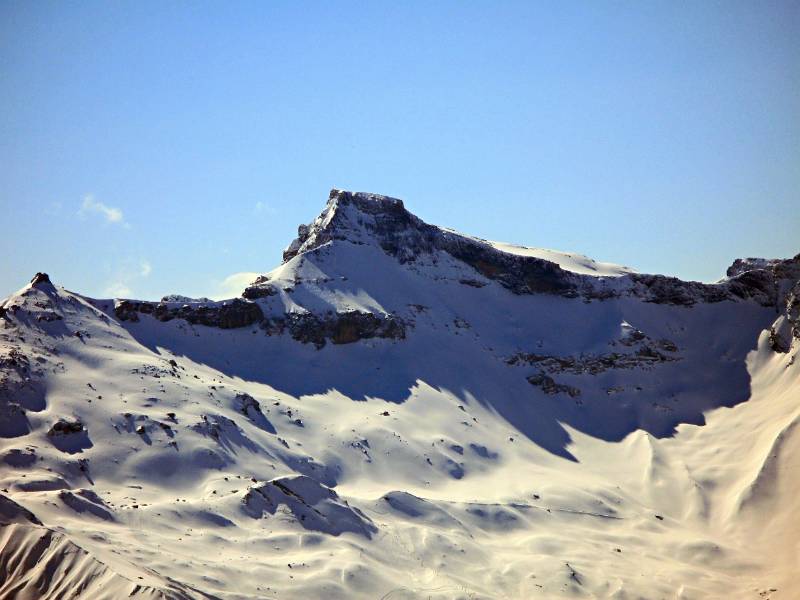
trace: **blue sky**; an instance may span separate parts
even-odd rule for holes
[[[251,2],[5,2],[0,3],[0,206],[3,215],[0,297],[24,285],[37,270],[48,270],[55,282],[89,295],[155,298],[167,293],[220,295],[241,285],[234,273],[272,270],[300,224],[318,215],[332,186],[398,196],[422,219],[486,238],[584,253],[598,259],[693,279],[715,280],[736,256],[790,256],[800,252],[800,7],[798,2]]]

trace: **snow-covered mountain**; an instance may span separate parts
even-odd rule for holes
[[[237,299],[220,302],[171,295],[159,302],[90,298],[55,286],[44,273],[0,304],[0,597],[5,598],[662,598],[799,598],[800,509],[800,255],[788,260],[739,259],[718,284],[691,283],[592,260],[584,256],[487,241],[424,223],[391,197],[333,190],[324,211],[287,247],[280,266],[255,280]]]

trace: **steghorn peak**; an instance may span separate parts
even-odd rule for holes
[[[356,243],[378,242],[386,251],[394,254],[403,260],[411,259],[419,248],[409,247],[405,252],[400,243],[402,238],[410,237],[406,242],[420,242],[421,237],[430,237],[437,228],[428,225],[406,210],[402,200],[388,196],[372,193],[347,191],[334,188],[330,193],[326,206],[319,216],[310,224],[298,226],[298,237],[284,250],[283,257],[284,263],[297,255],[314,249],[332,240],[345,240]],[[430,249],[430,242],[424,245],[426,249]]]
[[[449,279],[453,272],[468,268],[458,279],[479,281],[480,285],[495,282],[516,294],[552,294],[589,300],[634,295],[656,302],[687,305],[694,303],[753,298],[765,305],[775,305],[779,296],[777,280],[792,279],[797,261],[748,261],[730,274],[728,279],[716,285],[682,281],[677,278],[642,274],[623,266],[598,262],[584,256],[490,241],[426,223],[408,211],[401,200],[378,194],[333,189],[321,214],[311,224],[299,226],[298,236],[283,253],[285,266],[300,255],[316,253],[317,249],[340,242],[365,248],[364,260],[368,260],[366,252],[377,250],[395,259],[401,264],[413,263],[431,273],[441,264],[461,265],[452,268],[444,266],[433,277],[438,280]],[[248,288],[245,297],[259,297],[268,291],[259,287],[266,280]],[[341,265],[335,260],[327,274],[337,273]]]
[[[339,205],[351,204],[364,212],[371,214],[401,210],[404,210],[404,202],[400,199],[380,194],[365,192],[355,192],[336,188],[332,188],[329,194],[329,205],[332,203]]]

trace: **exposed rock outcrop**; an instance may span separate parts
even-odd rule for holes
[[[794,345],[800,341],[800,280],[785,295],[784,305],[782,313],[776,320],[770,328],[769,339],[770,346],[775,352],[784,353],[789,353],[792,349]]]
[[[184,303],[209,303],[213,301],[206,297],[202,297],[194,298],[178,294],[169,294],[161,298],[161,302],[166,303],[173,303],[177,302]]]
[[[58,494],[59,500],[75,512],[81,514],[88,514],[106,521],[115,521],[116,518],[111,508],[92,490],[81,489],[74,492],[67,490],[61,490]]]
[[[283,316],[266,319],[258,304],[249,300],[235,299],[230,301],[208,304],[190,304],[176,305],[143,301],[121,300],[115,304],[114,313],[120,321],[137,322],[141,315],[149,315],[159,321],[166,322],[175,319],[182,319],[190,323],[225,329],[239,328],[259,323],[268,335],[277,335],[287,332],[296,340],[305,343],[312,343],[320,349],[329,341],[334,344],[346,344],[369,338],[403,339],[406,333],[406,323],[397,316],[371,313],[356,310],[318,315],[311,313],[287,313]]]
[[[79,419],[69,420],[62,418],[55,422],[50,428],[47,433],[50,443],[56,448],[62,452],[69,454],[81,453],[85,449],[91,448],[93,444],[89,436],[86,426]]]
[[[317,219],[309,225],[301,225],[298,229],[298,236],[283,253],[284,263],[297,255],[315,249],[332,240],[344,240],[356,243],[367,243],[374,240],[389,254],[394,255],[402,261],[413,260],[422,252],[430,252],[435,249],[435,242],[438,228],[428,225],[405,209],[402,200],[377,194],[357,193],[334,189],[330,193],[326,207]]]
[[[578,356],[558,356],[535,353],[518,352],[505,361],[509,366],[535,366],[547,373],[561,373],[597,375],[609,370],[619,369],[649,368],[660,363],[674,362],[680,360],[677,344],[667,339],[654,340],[643,332],[623,322],[623,336],[618,340],[610,343],[614,346],[621,345],[632,350],[627,352],[613,352],[601,354],[582,354]]]
[[[160,321],[164,322],[176,319],[182,319],[192,324],[229,329],[244,327],[261,322],[264,318],[263,312],[257,304],[239,299],[224,302],[174,305],[170,303],[123,300],[116,302],[114,310],[117,318],[123,321],[138,322],[140,314],[150,315]]]
[[[614,352],[606,354],[592,355],[582,355],[578,357],[568,356],[564,357],[522,353],[515,355],[506,362],[511,365],[535,365],[552,373],[566,372],[574,374],[586,374],[595,375],[611,369],[622,369],[647,368],[659,363],[679,361],[679,357],[667,355],[649,346],[645,346],[634,353],[622,353]]]
[[[84,426],[82,422],[78,420],[71,421],[64,419],[58,419],[50,428],[47,433],[49,437],[59,436],[82,433],[84,430]]]
[[[40,362],[33,361],[17,347],[11,346],[0,349],[0,438],[18,437],[29,432],[29,423],[27,417],[27,411],[40,411],[45,408],[44,389],[40,379],[44,373]]]
[[[52,285],[48,274],[41,272],[37,272],[34,276],[31,281],[31,285],[36,286],[43,284],[48,284]]]
[[[234,407],[236,411],[247,417],[252,423],[270,433],[276,433],[275,428],[266,417],[259,402],[252,396],[246,393],[237,393],[234,399]]]
[[[747,271],[760,270],[767,270],[774,267],[777,263],[782,262],[774,259],[755,258],[752,257],[748,258],[737,258],[728,268],[725,275],[730,278],[735,277]]]
[[[495,280],[515,294],[532,294],[537,293],[554,294],[570,297],[577,297],[581,281],[580,276],[566,271],[555,263],[534,257],[521,256],[498,251],[491,246],[472,239],[452,234],[441,235],[437,241],[440,248],[455,258],[469,265],[486,278]]]
[[[369,338],[404,339],[406,334],[406,323],[397,316],[354,311],[338,313],[330,313],[320,316],[310,313],[287,313],[285,317],[263,322],[268,334],[278,334],[288,331],[292,338],[303,343],[312,343],[318,348],[325,347],[327,340],[334,344],[346,344]]]
[[[242,499],[244,513],[254,518],[261,518],[267,515],[274,515],[281,505],[285,506],[300,525],[307,529],[326,533],[337,536],[345,532],[352,532],[369,538],[378,530],[370,519],[358,509],[349,505],[346,501],[339,498],[335,491],[307,476],[300,475],[277,478],[249,489]]]
[[[540,372],[527,378],[528,382],[536,387],[540,387],[545,394],[551,395],[563,393],[567,394],[571,397],[575,398],[581,395],[581,390],[578,388],[564,384],[558,383],[550,376]]]
[[[272,296],[277,294],[277,289],[269,284],[269,278],[265,276],[260,276],[247,287],[242,294],[242,297],[251,300]]]
[[[581,390],[576,387],[557,382],[551,375],[563,373],[574,375],[598,375],[608,370],[621,369],[651,369],[657,364],[679,361],[678,348],[672,341],[664,339],[654,340],[641,331],[623,322],[623,337],[611,345],[621,345],[632,350],[628,352],[612,352],[604,354],[582,354],[578,356],[558,356],[523,352],[517,353],[507,359],[506,363],[511,366],[536,366],[539,370],[526,378],[530,384],[540,388],[547,394],[567,394],[575,399],[581,395]]]

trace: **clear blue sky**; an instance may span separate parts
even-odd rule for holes
[[[0,2],[0,207],[2,211],[0,297],[24,285],[37,270],[48,270],[56,283],[93,296],[126,295],[153,299],[170,292],[220,295],[226,278],[238,272],[263,272],[275,267],[298,225],[318,215],[332,186],[395,195],[424,220],[487,238],[584,253],[599,259],[693,279],[715,280],[736,256],[784,257],[800,252],[800,2],[598,2],[30,2]]]

